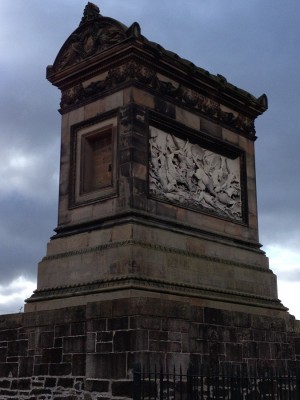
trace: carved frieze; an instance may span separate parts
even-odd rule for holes
[[[149,175],[149,190],[151,195],[163,200],[187,207],[195,208],[201,211],[205,211],[238,221],[242,220],[241,182],[240,171],[240,156],[233,159],[219,154],[171,134],[150,126],[150,152]]]
[[[181,103],[186,107],[197,110],[206,115],[212,118],[251,136],[255,135],[254,121],[240,114],[224,111],[221,108],[220,104],[199,93],[196,91],[179,84],[176,86],[171,82],[159,79],[155,71],[136,62],[129,62],[119,67],[109,70],[105,79],[92,82],[86,87],[80,84],[67,90],[63,91],[60,105],[62,110],[69,106],[73,106],[82,102],[88,101],[95,96],[100,96],[104,91],[131,80],[142,84],[155,91],[160,95],[169,97]]]

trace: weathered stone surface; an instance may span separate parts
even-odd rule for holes
[[[61,90],[62,135],[58,224],[55,235],[47,245],[47,253],[39,265],[37,290],[28,301],[25,314],[0,316],[0,398],[16,400],[95,400],[133,398],[132,372],[138,365],[148,372],[182,368],[183,373],[202,366],[294,367],[300,363],[299,322],[291,320],[277,296],[276,281],[258,239],[254,146],[255,134],[254,119],[268,108],[266,97],[256,98],[228,84],[225,78],[211,75],[161,48],[157,57],[158,48],[142,37],[137,23],[127,29],[124,25],[100,15],[98,7],[88,2],[78,31],[67,40],[46,77]],[[151,133],[163,132],[155,139]],[[177,196],[184,193],[185,201]]]
[[[102,397],[113,398],[130,396],[132,388],[132,371],[135,365],[141,364],[145,371],[153,371],[161,366],[165,369],[181,366],[184,373],[190,366],[209,365],[247,365],[252,368],[253,363],[261,368],[297,366],[300,361],[299,326],[287,319],[274,316],[267,318],[254,314],[205,307],[180,301],[145,298],[126,298],[99,302],[80,308],[80,314],[76,307],[60,310],[67,317],[64,324],[59,316],[59,324],[54,324],[56,310],[48,311],[48,325],[37,315],[24,314],[24,328],[17,327],[10,331],[13,338],[23,337],[31,337],[31,340],[21,340],[1,341],[1,348],[10,349],[12,356],[3,351],[0,366],[0,391],[12,397],[21,395],[27,400],[34,396],[53,396],[50,398],[93,398]],[[30,356],[22,356],[30,349]],[[42,322],[41,326],[37,326],[37,321]],[[5,329],[0,332],[5,337]],[[95,311],[94,320],[92,310]]]

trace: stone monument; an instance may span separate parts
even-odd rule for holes
[[[47,254],[39,264],[37,289],[26,302],[25,313],[5,316],[0,320],[0,392],[6,396],[20,396],[24,399],[89,399],[131,397],[132,368],[137,362],[152,372],[155,364],[166,368],[180,365],[185,372],[191,365],[212,364],[257,365],[288,368],[298,365],[300,354],[299,325],[278,299],[276,277],[270,269],[258,236],[254,142],[256,138],[254,120],[267,109],[267,97],[263,95],[257,98],[231,84],[221,75],[216,76],[143,37],[139,24],[134,22],[129,28],[114,19],[102,16],[97,6],[88,2],[78,28],[65,41],[52,66],[47,67],[47,79],[62,92],[60,109],[62,124],[58,224],[47,248]]]
[[[285,315],[285,309],[277,298],[276,277],[269,268],[267,259],[258,240],[254,147],[255,136],[254,119],[267,109],[267,96],[257,98],[227,82],[223,76],[215,76],[143,37],[137,22],[128,28],[113,19],[101,16],[96,5],[89,3],[79,26],[64,43],[53,64],[47,68],[47,79],[61,90],[62,129],[58,225],[48,247],[46,256],[39,265],[37,290],[27,302],[26,311],[45,310],[75,305],[83,305],[93,301],[136,297],[169,299],[233,310],[247,310],[266,315]]]

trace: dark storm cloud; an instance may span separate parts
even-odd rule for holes
[[[141,0],[94,0],[99,6],[102,14],[117,19],[129,26],[135,21],[139,22],[144,36],[215,74],[222,74],[233,84],[250,92],[256,96],[266,93],[269,99],[269,110],[257,120],[256,162],[260,227],[260,240],[266,246],[273,244],[297,250],[300,239],[299,221],[300,217],[299,203],[300,193],[299,175],[300,167],[300,118],[298,94],[300,90],[300,79],[298,46],[300,31],[298,20],[300,13],[300,4],[298,0],[252,0],[247,2],[239,0],[188,0],[157,1]],[[68,37],[78,26],[87,0],[53,0],[49,1],[31,0],[0,0],[0,160],[0,262],[1,280],[6,283],[22,274],[34,279],[37,261],[45,254],[46,243],[56,223],[58,185],[57,180],[59,151],[60,117],[57,111],[60,95],[58,90],[45,79],[46,66],[53,63],[58,51]],[[300,280],[299,271],[289,272],[295,280]]]

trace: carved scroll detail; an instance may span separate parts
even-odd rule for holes
[[[241,188],[240,179],[240,158],[232,159],[221,155],[201,147],[197,144],[192,144],[187,140],[183,140],[171,134],[162,131],[151,126],[150,131],[150,147],[149,184],[150,194],[162,199],[185,206],[215,213],[222,216],[239,221],[242,220]]]
[[[56,70],[61,70],[69,66],[77,63],[113,45],[118,43],[126,38],[126,33],[115,26],[103,23],[102,21],[101,26],[96,23],[90,24],[79,34],[73,33],[69,39],[68,45],[60,56],[58,63],[55,66]]]

